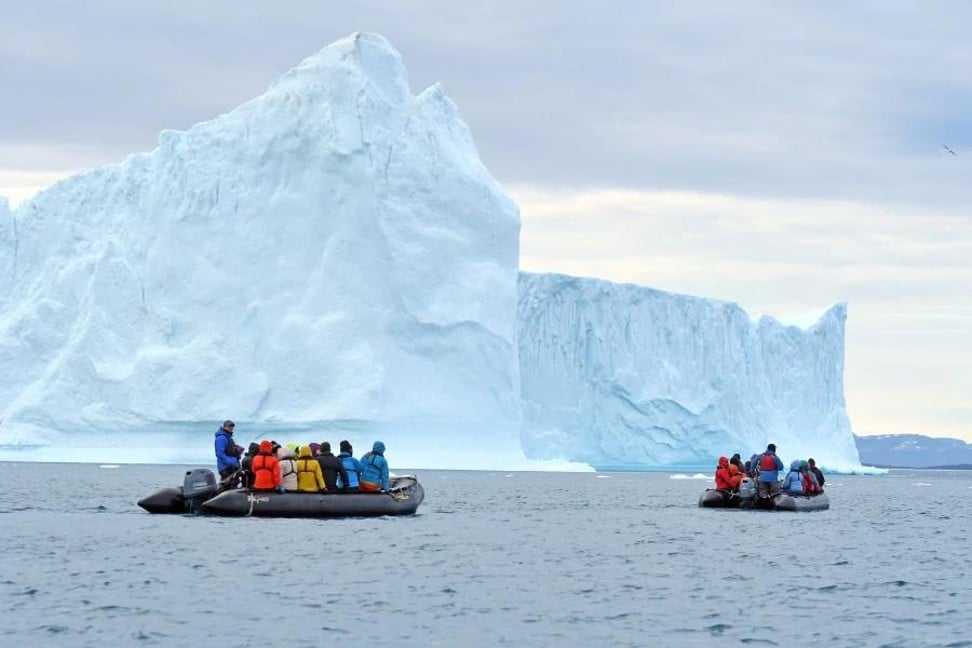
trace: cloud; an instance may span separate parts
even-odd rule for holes
[[[273,78],[332,40],[357,29],[381,31],[403,52],[416,90],[441,80],[471,125],[486,164],[504,182],[663,189],[807,197],[891,199],[921,204],[965,201],[965,180],[972,169],[963,159],[943,159],[940,140],[972,147],[972,130],[962,114],[968,98],[966,71],[972,46],[962,31],[972,18],[972,7],[955,2],[914,9],[907,4],[875,3],[849,6],[698,2],[683,6],[654,3],[527,2],[500,10],[445,2],[394,3],[364,2],[332,7],[309,1],[289,3],[284,12],[257,1],[143,5],[119,2],[18,4],[4,12],[8,37],[0,45],[0,82],[14,100],[0,104],[0,140],[27,144],[100,142],[129,151],[149,150],[163,128],[186,128],[262,92]]]

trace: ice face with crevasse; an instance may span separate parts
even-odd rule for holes
[[[556,276],[518,275],[519,209],[481,164],[469,130],[439,85],[412,96],[400,56],[380,35],[356,34],[331,45],[285,74],[261,96],[184,132],[164,131],[155,150],[64,180],[13,210],[0,199],[0,458],[111,461],[212,461],[212,434],[221,419],[234,417],[240,444],[264,436],[305,442],[349,438],[361,453],[380,437],[394,466],[500,468],[603,466],[648,467],[708,459],[733,447],[746,451],[770,436],[785,450],[828,457],[834,467],[855,466],[857,457],[842,400],[843,308],[836,308],[806,332],[765,321],[753,326],[738,308],[718,302]]]

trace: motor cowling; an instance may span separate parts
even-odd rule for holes
[[[193,469],[186,472],[183,485],[183,496],[191,513],[198,513],[201,509],[201,504],[215,495],[218,488],[218,482],[215,473],[208,469]]]
[[[739,490],[739,497],[744,500],[748,499],[752,499],[756,497],[756,483],[750,478],[747,477],[740,481]]]

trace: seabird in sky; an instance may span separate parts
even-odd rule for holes
[[[946,151],[954,156],[957,156],[957,153],[956,153],[950,148],[946,145],[944,143],[943,146]]]

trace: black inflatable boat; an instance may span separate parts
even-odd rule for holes
[[[392,477],[389,493],[315,493],[259,491],[244,489],[224,489],[217,481],[214,472],[206,469],[195,469],[186,472],[183,487],[162,489],[139,501],[138,505],[150,513],[163,514],[197,513],[224,516],[299,517],[313,518],[400,515],[413,515],[424,499],[424,489],[414,476]]]

